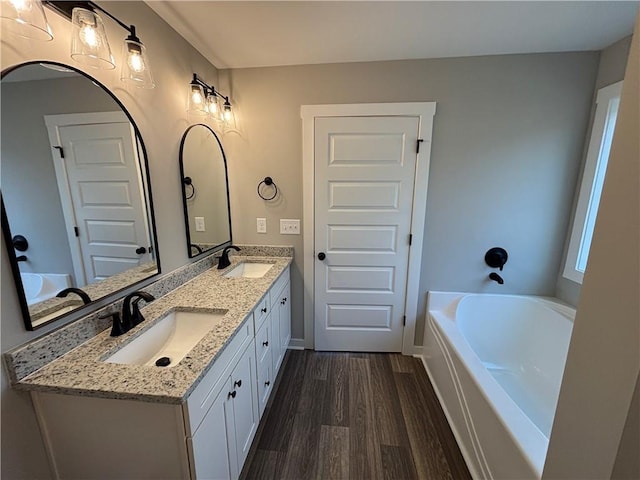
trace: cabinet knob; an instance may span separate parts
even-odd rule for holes
[[[270,342],[266,341],[261,344],[264,344],[262,345],[266,347],[270,344],[268,343]]]
[[[322,261],[326,258],[326,254],[323,252],[319,252],[317,256],[317,258],[321,261]]]
[[[265,384],[265,386],[269,386],[270,385],[270,381],[266,381]]]
[[[266,313],[267,312],[267,308],[265,307],[261,309],[262,314],[263,313]]]
[[[234,387],[241,387],[242,383],[242,380],[237,380],[239,381],[234,382]]]
[[[228,393],[228,397],[235,398],[237,394],[235,390],[233,391]]]

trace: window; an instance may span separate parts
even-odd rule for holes
[[[594,229],[612,141],[615,127],[622,86],[622,81],[603,88],[598,91],[596,99],[596,109],[580,188],[563,276],[581,284],[586,267]]]

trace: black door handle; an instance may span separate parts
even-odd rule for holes
[[[319,260],[323,261],[326,257],[326,254],[323,252],[319,252],[317,256]]]
[[[242,384],[242,380],[239,380],[234,382],[234,387],[241,387]]]
[[[233,391],[228,393],[228,397],[235,398],[237,394],[235,390]]]
[[[147,250],[145,247],[141,246],[142,247],[138,247],[135,251],[135,253],[140,254],[144,254],[148,251]]]

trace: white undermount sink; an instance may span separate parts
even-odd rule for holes
[[[103,361],[110,363],[171,367],[176,365],[195,347],[197,343],[221,321],[227,310],[211,313],[176,311],[170,313],[136,338]],[[158,363],[158,359],[165,359]]]
[[[240,277],[247,278],[260,278],[264,276],[274,264],[270,263],[261,263],[245,262],[241,262],[235,267],[224,275],[224,277],[229,278],[236,278]]]

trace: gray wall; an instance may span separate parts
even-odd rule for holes
[[[591,133],[591,126],[596,106],[595,101],[598,89],[623,80],[631,43],[631,35],[616,42],[600,52],[600,58],[592,103],[588,133],[584,140],[580,176],[575,186],[571,220],[566,234],[564,251],[557,282],[556,296],[570,304],[576,306],[579,300],[581,285],[562,276],[567,253],[573,221],[573,215],[577,202],[583,169]]]
[[[200,120],[186,115],[187,85],[195,72],[208,82],[217,86],[218,72],[211,64],[142,2],[103,2],[102,6],[122,20],[137,26],[138,34],[147,47],[157,86],[152,90],[142,90],[126,86],[119,80],[120,70],[85,70],[113,91],[129,111],[139,127],[148,151],[161,258],[163,271],[167,272],[188,263],[184,229],[178,159],[180,139],[188,125]],[[50,477],[46,458],[28,395],[9,388],[2,368],[1,395],[1,410],[2,449],[1,477],[11,479],[37,479]],[[35,60],[48,60],[71,64],[83,69],[69,58],[70,22],[45,7],[55,38],[52,42],[37,42],[2,34],[0,61],[3,69],[23,62]],[[24,328],[3,238],[1,258],[1,348],[3,352],[60,326],[61,322],[55,322],[35,332],[28,332]],[[106,18],[104,21],[116,61],[120,65],[122,29]]]
[[[278,218],[302,218],[301,104],[437,101],[432,150],[420,292],[417,343],[421,344],[427,290],[518,293],[554,295],[598,65],[598,52],[585,53],[545,54],[245,69],[221,72],[221,77],[227,80],[238,108],[239,133],[225,136],[225,146],[229,153],[234,239],[241,243],[294,244],[296,256],[292,274],[292,338],[303,338],[302,297],[302,236],[278,235]],[[504,272],[505,284],[501,286],[487,280],[489,270],[483,260],[487,248],[503,245],[511,255]],[[277,204],[262,201],[251,190],[266,175],[273,177],[283,195]],[[268,234],[255,233],[255,217],[267,217]]]
[[[12,233],[24,235],[29,240],[28,261],[20,264],[21,271],[26,272],[74,274],[48,135],[43,116],[53,114],[120,111],[120,107],[103,91],[84,78],[65,78],[23,82],[2,82],[2,107],[1,154],[2,160],[2,193]]]

